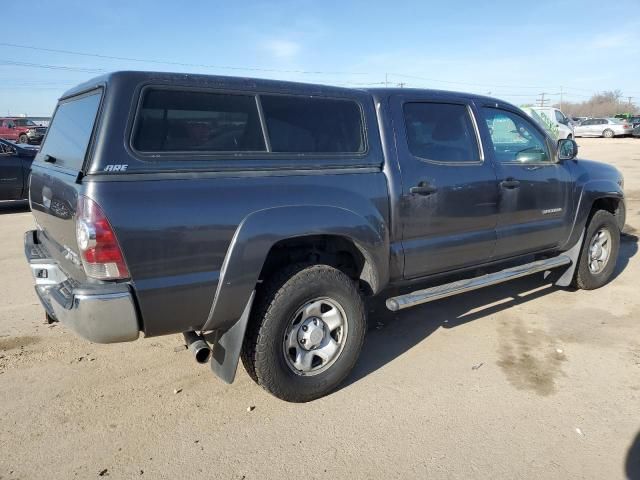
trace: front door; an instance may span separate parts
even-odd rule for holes
[[[500,193],[495,258],[505,258],[555,248],[566,240],[572,223],[571,193],[572,183],[568,164],[556,161],[555,147],[541,129],[523,115],[515,111],[489,106],[481,108],[487,147],[486,151],[493,156]]]
[[[485,162],[472,106],[464,100],[432,102],[406,96],[394,96],[392,100],[393,117],[402,181],[402,194],[400,202],[400,212],[403,234],[403,248],[405,256],[404,278],[414,278],[478,264],[490,260],[496,242],[495,230],[497,219],[497,184],[494,170],[489,162]]]
[[[583,122],[587,127],[586,132],[586,136],[599,136],[601,133],[601,123],[603,123],[603,120],[597,119],[590,119]]]

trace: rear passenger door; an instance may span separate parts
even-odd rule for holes
[[[493,106],[485,106],[480,109],[484,120],[482,128],[487,134],[485,153],[493,157],[500,191],[499,198],[499,214],[495,258],[505,258],[549,249],[559,246],[567,237],[572,224],[570,194],[572,183],[568,162],[557,162],[554,143],[543,130],[519,112]]]
[[[400,218],[403,233],[402,239],[405,256],[404,278],[414,278],[473,265],[488,261],[492,255],[496,241],[495,230],[497,218],[497,184],[493,167],[485,161],[472,106],[463,100],[428,101],[401,96],[391,98],[398,156],[402,179],[402,197],[400,201]]]

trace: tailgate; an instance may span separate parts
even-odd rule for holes
[[[102,96],[102,88],[84,94],[61,100],[57,107],[41,149],[33,162],[30,189],[30,198],[31,208],[38,227],[38,241],[43,243],[52,256],[70,276],[82,281],[85,277],[77,247],[75,229],[75,218],[77,199],[82,187],[79,181],[85,165],[94,131]]]

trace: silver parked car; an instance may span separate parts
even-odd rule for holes
[[[574,127],[574,137],[585,137],[590,136],[610,138],[617,136],[630,135],[632,131],[631,125],[617,118],[591,118],[581,122],[579,125]]]

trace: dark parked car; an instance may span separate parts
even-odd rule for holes
[[[640,126],[639,126],[635,128],[632,133],[633,137],[640,138]]]
[[[7,117],[5,118],[0,118],[0,139],[7,139],[22,144],[40,144],[46,133],[47,127],[39,126],[34,122],[28,118],[14,117]]]
[[[392,312],[529,274],[556,270],[555,284],[593,290],[607,283],[614,271],[625,214],[622,174],[610,165],[575,159],[578,145],[570,139],[557,142],[518,108],[497,99],[470,94],[408,89],[361,90],[255,79],[141,72],[119,72],[100,77],[66,92],[58,104],[46,139],[33,167],[30,198],[38,229],[25,234],[25,251],[36,282],[36,290],[51,322],[59,320],[92,342],[120,342],[180,332],[199,362],[207,362],[227,383],[233,381],[240,356],[250,376],[270,393],[289,401],[309,401],[328,393],[344,380],[358,359],[366,329],[364,297],[383,294]],[[438,285],[404,294],[388,287],[416,285],[427,280]]]
[[[632,125],[633,128],[640,126],[640,116],[632,116],[628,121],[628,123]]]
[[[28,196],[28,188],[30,171],[32,162],[39,148],[25,145],[17,145],[12,142],[0,139],[0,201],[26,199]]]

